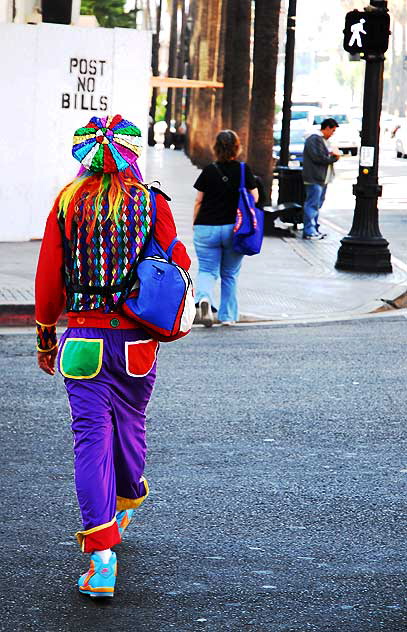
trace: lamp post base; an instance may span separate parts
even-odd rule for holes
[[[388,248],[388,242],[383,238],[375,240],[363,240],[346,236],[341,241],[341,246],[339,249],[335,268],[339,270],[364,272],[371,273],[392,273],[391,254]]]

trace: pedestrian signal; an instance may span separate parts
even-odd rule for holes
[[[388,48],[390,29],[390,17],[388,12],[384,11],[362,11],[354,10],[346,14],[344,34],[344,50],[353,55],[360,53],[385,53]]]

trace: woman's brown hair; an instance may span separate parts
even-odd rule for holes
[[[224,162],[235,159],[239,153],[241,147],[240,140],[237,134],[232,130],[223,130],[217,134],[216,141],[215,140],[214,150],[216,157],[219,162]]]

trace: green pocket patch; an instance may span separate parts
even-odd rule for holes
[[[64,377],[76,379],[89,379],[95,377],[100,371],[102,365],[103,351],[103,339],[67,338],[63,347],[61,356],[60,365],[61,372]]]

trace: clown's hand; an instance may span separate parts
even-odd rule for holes
[[[55,375],[55,361],[57,354],[58,350],[56,346],[55,348],[48,352],[37,352],[37,360],[39,368],[49,375]]]

